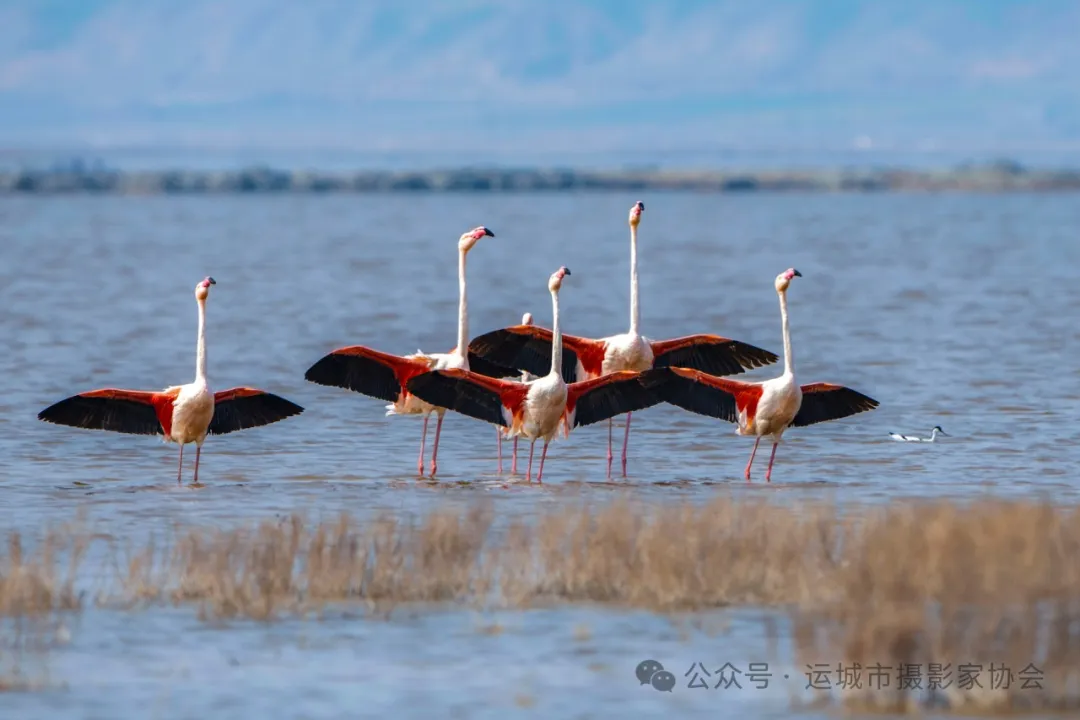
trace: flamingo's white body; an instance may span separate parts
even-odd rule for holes
[[[332,351],[308,369],[305,378],[311,382],[348,389],[389,401],[386,407],[387,415],[422,415],[424,419],[419,455],[417,460],[418,472],[422,476],[428,424],[432,412],[438,415],[431,461],[431,476],[437,473],[437,455],[442,425],[446,409],[426,402],[407,391],[406,384],[410,378],[425,372],[448,369],[472,370],[468,350],[468,320],[466,270],[466,258],[468,253],[483,236],[495,237],[488,228],[480,226],[460,236],[458,245],[459,298],[457,344],[449,353],[426,353],[422,351],[402,357],[388,354],[363,346],[349,346]],[[497,372],[498,368],[489,365],[486,370]]]
[[[786,430],[792,426],[802,426],[844,417],[878,407],[878,402],[849,388],[828,383],[798,384],[795,375],[789,324],[786,292],[793,278],[802,276],[795,268],[790,268],[775,278],[775,286],[780,304],[784,352],[784,371],[781,376],[761,382],[747,382],[712,376],[697,370],[679,367],[655,368],[643,374],[643,383],[667,402],[691,411],[737,423],[736,435],[757,437],[744,476],[750,480],[750,470],[761,439],[767,437],[771,439],[773,446],[765,477],[769,482],[777,449]]]
[[[181,445],[195,442],[198,449],[204,443],[214,408],[214,397],[205,378],[199,378],[194,383],[166,388],[163,393],[176,393],[173,409],[171,432],[165,439],[169,442],[175,442]]]
[[[531,441],[542,440],[547,444],[557,434],[567,403],[567,385],[560,374],[556,373],[533,380],[528,384],[529,390],[525,398],[525,407],[519,429],[514,435],[525,437]],[[503,414],[508,423],[513,423],[513,413],[507,409]]]
[[[184,445],[194,443],[197,447],[193,482],[197,483],[202,447],[208,434],[221,434],[271,423],[302,412],[303,408],[281,397],[252,388],[238,387],[215,393],[210,387],[207,375],[206,328],[206,303],[210,286],[217,283],[212,277],[206,277],[194,288],[198,308],[198,327],[195,380],[190,383],[167,387],[157,392],[109,388],[84,392],[61,401],[38,413],[39,420],[88,429],[97,429],[136,434],[161,434],[166,442],[177,443],[180,447],[177,481],[181,480]]]
[[[935,426],[932,430],[930,438],[925,438],[916,436],[904,435],[897,433],[890,433],[889,435],[891,439],[901,442],[916,442],[931,443],[935,442],[938,435],[947,436],[949,435],[943,431],[940,426]]]
[[[564,277],[571,273],[563,266],[549,280],[553,311],[553,337],[550,372],[525,383],[487,377],[469,371],[453,370],[431,372],[412,378],[408,386],[411,392],[433,403],[445,404],[455,410],[472,417],[506,426],[511,436],[530,439],[530,457],[527,478],[531,480],[531,470],[536,440],[543,440],[543,447],[537,479],[541,480],[548,447],[562,424],[568,429],[655,405],[659,401],[640,384],[638,372],[613,373],[599,378],[567,385],[562,376],[562,349],[558,294]]]

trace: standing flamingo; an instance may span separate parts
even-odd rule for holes
[[[457,346],[448,353],[416,353],[402,357],[385,353],[363,346],[352,346],[336,349],[319,360],[306,371],[305,379],[318,384],[347,389],[389,402],[386,415],[423,415],[424,419],[417,472],[422,475],[429,417],[433,411],[438,415],[431,461],[431,477],[437,473],[437,451],[446,408],[434,406],[412,396],[405,386],[411,377],[436,369],[453,368],[470,369],[470,363],[480,372],[498,377],[516,373],[515,369],[503,368],[467,352],[468,334],[468,317],[466,287],[466,255],[483,236],[494,237],[494,233],[482,225],[461,235],[458,243],[459,303]]]
[[[217,435],[269,424],[303,412],[303,408],[279,396],[257,389],[241,387],[215,392],[210,389],[206,371],[205,306],[210,286],[216,284],[213,278],[207,277],[194,287],[198,310],[198,331],[195,381],[188,384],[168,387],[158,392],[108,388],[81,393],[55,403],[38,414],[38,419],[52,423],[81,428],[147,435],[163,435],[166,442],[178,442],[180,449],[177,483],[181,482],[184,444],[196,443],[196,456],[193,482],[197,485],[201,448],[208,434]]]
[[[756,435],[755,444],[745,471],[745,479],[750,480],[750,469],[762,436],[771,436],[773,447],[765,477],[769,483],[777,448],[786,429],[792,426],[799,427],[846,417],[878,407],[878,401],[844,386],[820,382],[800,386],[796,383],[789,327],[786,292],[792,279],[802,275],[792,267],[778,275],[774,281],[780,304],[784,352],[784,372],[781,376],[761,382],[748,382],[716,377],[697,370],[679,367],[657,368],[642,374],[642,383],[667,402],[695,413],[717,418],[738,424],[737,435]]]
[[[537,481],[541,482],[548,444],[557,433],[560,423],[564,423],[568,434],[571,427],[587,425],[624,413],[649,407],[661,401],[641,385],[639,373],[628,371],[611,373],[602,377],[567,385],[561,374],[562,350],[558,295],[564,277],[571,274],[567,267],[562,267],[550,277],[548,286],[552,297],[554,342],[549,373],[527,383],[492,378],[462,369],[439,370],[416,376],[408,381],[408,389],[415,396],[474,418],[508,427],[513,436],[523,435],[531,440],[527,479],[531,481],[532,462],[536,440],[544,440]]]
[[[502,473],[502,442],[504,433],[507,430],[501,426],[496,426],[498,441],[498,457],[499,473]],[[517,474],[517,462],[518,436],[515,435],[513,439],[513,448],[511,474]],[[533,325],[533,318],[530,312],[525,312],[522,318],[521,324],[526,326]],[[536,377],[527,371],[521,371],[520,383],[527,383]]]
[[[630,210],[629,219],[631,244],[630,261],[630,328],[628,332],[600,339],[563,335],[563,374],[571,382],[596,378],[618,371],[643,371],[653,367],[687,366],[718,375],[737,374],[778,361],[775,354],[748,344],[711,334],[701,334],[661,341],[650,340],[639,333],[640,317],[637,260],[637,230],[645,205],[639,200]],[[474,339],[470,345],[470,351],[495,363],[540,374],[552,357],[552,331],[525,324],[489,332]],[[626,476],[627,452],[631,414],[627,414],[622,457],[622,475]],[[609,419],[607,470],[610,478],[613,457],[613,419]]]

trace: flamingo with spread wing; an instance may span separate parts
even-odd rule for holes
[[[799,427],[843,418],[878,407],[878,401],[852,389],[839,385],[819,382],[800,386],[795,379],[787,306],[787,290],[793,278],[802,276],[799,271],[791,268],[776,276],[775,286],[780,302],[785,366],[781,376],[761,382],[752,383],[713,376],[698,370],[680,367],[655,368],[642,374],[642,383],[664,401],[695,413],[737,423],[736,434],[757,437],[745,473],[746,480],[750,480],[750,469],[762,437],[771,437],[773,446],[765,478],[769,483],[778,446],[785,431],[790,427]]]
[[[130,434],[163,435],[166,442],[179,443],[180,453],[177,482],[181,482],[184,444],[195,443],[196,453],[193,483],[197,484],[201,449],[207,435],[218,435],[269,424],[303,412],[303,408],[277,395],[249,387],[240,387],[214,392],[210,389],[207,374],[205,305],[211,285],[217,284],[213,278],[207,277],[194,288],[198,308],[198,328],[195,382],[166,388],[158,392],[111,388],[87,391],[59,401],[39,413],[38,418],[46,422],[86,429],[104,430]]]
[[[431,405],[409,393],[407,383],[410,378],[434,369],[455,368],[472,369],[498,378],[516,374],[516,369],[498,366],[468,351],[468,320],[466,274],[466,255],[485,236],[494,237],[494,233],[483,225],[461,235],[458,242],[459,302],[457,346],[448,353],[417,353],[405,356],[397,356],[358,345],[339,348],[324,356],[306,371],[304,379],[322,385],[343,388],[389,402],[386,415],[422,415],[424,419],[418,462],[418,474],[424,475],[424,456],[429,417],[433,411],[438,416],[431,460],[431,477],[437,473],[437,455],[441,430],[446,408]]]

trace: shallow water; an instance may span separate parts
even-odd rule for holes
[[[382,401],[304,381],[304,370],[335,346],[363,343],[393,353],[449,350],[456,342],[456,241],[461,232],[482,223],[495,231],[468,255],[470,335],[517,323],[525,310],[550,327],[547,276],[562,264],[572,269],[560,297],[566,332],[594,338],[625,331],[628,321],[628,210],[637,194],[72,198],[0,198],[0,332],[9,341],[0,362],[0,478],[9,510],[3,528],[32,533],[84,510],[103,528],[124,537],[174,521],[227,525],[293,511],[410,511],[490,497],[503,518],[586,498],[629,496],[648,502],[704,501],[719,494],[783,492],[792,502],[823,497],[875,503],[909,496],[1048,496],[1064,503],[1078,500],[1079,323],[1080,206],[1073,195],[648,195],[639,238],[643,331],[655,339],[712,331],[782,353],[774,275],[792,265],[802,272],[788,293],[798,378],[847,384],[881,401],[880,409],[844,420],[790,431],[778,454],[772,484],[762,483],[768,453],[759,453],[751,485],[741,477],[752,443],[728,425],[662,405],[633,416],[628,480],[605,479],[606,426],[582,427],[550,447],[542,486],[514,483],[497,474],[495,430],[469,418],[447,415],[440,444],[438,483],[414,479],[421,420],[385,416]],[[477,633],[473,617],[454,612],[381,623],[351,620],[207,630],[190,611],[150,611],[133,620],[104,611],[87,614],[70,644],[52,655],[53,674],[70,690],[18,696],[20,714],[83,707],[88,716],[118,717],[152,706],[165,718],[229,709],[245,718],[288,701],[295,717],[361,716],[400,707],[472,718],[512,711],[543,716],[593,716],[624,706],[639,715],[669,712],[784,714],[788,699],[744,690],[744,709],[728,700],[691,701],[637,687],[632,668],[647,655],[685,658],[713,640],[675,639],[667,621],[650,615],[571,610],[507,615],[504,634]],[[207,273],[216,279],[207,308],[211,385],[252,385],[283,395],[307,408],[300,418],[207,441],[197,489],[175,483],[176,449],[157,439],[64,429],[34,420],[37,411],[74,392],[104,386],[156,389],[193,378],[196,317],[192,288]],[[756,624],[736,618],[723,646],[745,648],[741,659],[752,660],[760,641]],[[893,443],[888,431],[925,435],[938,423],[953,436],[930,445]],[[591,627],[592,648],[583,658],[571,635],[578,624]],[[244,656],[234,679],[221,680],[228,654]],[[741,376],[759,380],[781,372],[776,365]],[[190,481],[194,452],[187,452],[184,478]]]

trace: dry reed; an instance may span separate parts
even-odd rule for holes
[[[903,504],[866,513],[855,541],[829,579],[835,594],[797,612],[796,635],[798,653],[807,665],[828,666],[834,692],[853,710],[910,711],[927,706],[966,712],[1054,711],[1076,710],[1080,686],[1080,567],[1074,562],[1080,547],[1080,513],[1077,508],[1059,508],[1041,503],[982,501],[967,506],[943,502]]]
[[[9,533],[6,546],[0,553],[0,692],[38,689],[46,685],[49,649],[59,636],[69,633],[62,620],[63,614],[81,609],[82,597],[76,591],[76,573],[88,546],[88,539],[70,528],[58,528],[46,533],[44,540],[33,549],[27,549],[20,534],[15,532]]]
[[[606,603],[671,612],[750,604],[779,606],[794,618],[796,658],[805,665],[828,667],[831,695],[851,709],[901,711],[936,705],[956,711],[1064,710],[1080,695],[1080,568],[1071,561],[1080,549],[1080,510],[1031,501],[910,502],[872,508],[815,503],[799,506],[766,500],[728,497],[703,505],[636,506],[624,501],[539,512],[535,517],[497,523],[487,504],[462,512],[435,510],[420,518],[400,518],[388,513],[361,520],[345,514],[330,521],[310,522],[299,516],[230,529],[177,529],[166,539],[112,551],[116,577],[98,598],[103,604],[195,603],[207,617],[270,619],[284,613],[322,612],[341,604],[359,602],[378,612],[402,603],[454,603],[485,607],[524,607],[561,602]],[[0,556],[0,616],[79,608],[75,572],[90,539],[68,531],[46,534],[35,553],[27,556],[16,533]],[[862,667],[862,687],[837,682],[841,665]],[[930,688],[931,664],[952,669],[950,686]]]

